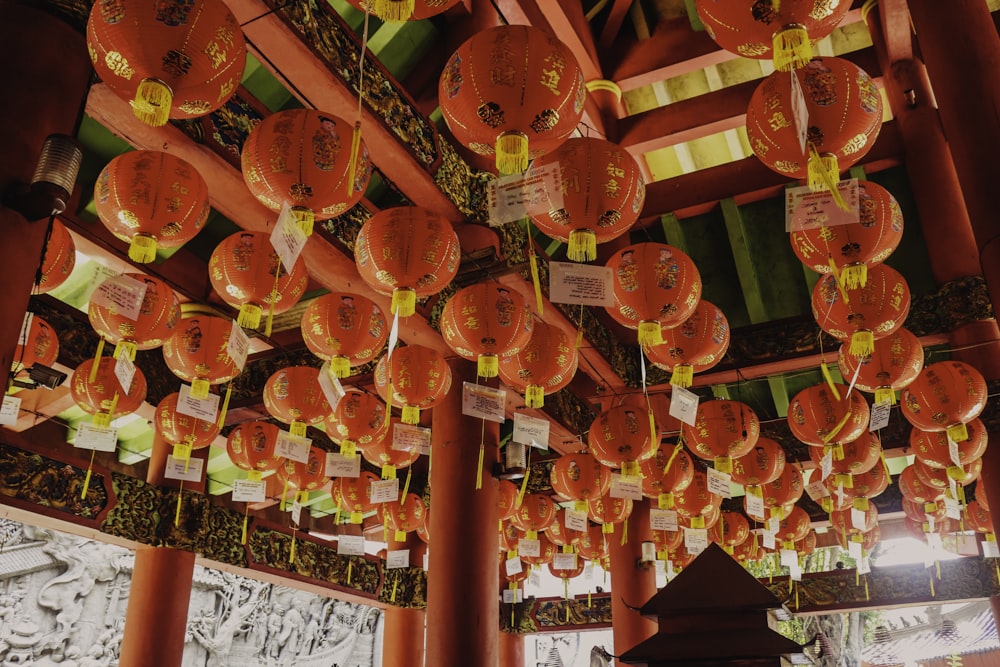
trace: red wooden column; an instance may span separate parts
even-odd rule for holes
[[[119,664],[123,667],[176,667],[182,665],[191,588],[195,562],[195,553],[163,547],[139,546],[136,551]],[[157,432],[154,439],[147,475],[147,482],[163,487],[177,487],[179,482],[164,478],[167,456],[173,449]],[[204,491],[204,482],[198,485],[185,482],[185,490]],[[206,456],[206,449],[191,456]]]
[[[610,564],[612,608],[612,626],[615,655],[620,655],[658,632],[656,622],[643,617],[634,609],[643,606],[656,592],[655,569],[653,563],[640,563],[642,541],[652,541],[649,519],[649,500],[634,501],[632,513],[625,526],[616,526],[616,532],[607,535]],[[624,528],[629,532],[627,541],[623,546],[621,538]]]
[[[46,136],[52,134],[74,135],[77,118],[87,94],[91,68],[84,35],[73,27],[44,11],[44,1],[31,6],[5,0],[0,0],[0,61],[6,63],[1,77],[5,101],[0,106],[0,195],[13,183],[30,183]],[[9,369],[32,287],[39,266],[47,228],[47,219],[29,223],[20,214],[0,203],[0,246],[3,250],[4,301],[0,307],[0,368]]]
[[[385,607],[382,667],[420,667],[424,664],[425,634],[425,610],[392,606]],[[412,533],[402,542],[397,542],[390,531],[387,547],[389,551],[410,549],[410,567],[421,567],[423,563],[424,544]]]
[[[524,656],[525,638],[522,634],[506,632],[500,632],[499,639],[499,667],[525,667]]]
[[[492,462],[496,460],[499,437],[499,423],[485,422],[486,447],[481,489],[476,489],[480,435],[483,429],[482,420],[461,415],[463,381],[475,382],[475,363],[455,358],[449,362],[453,376],[452,388],[445,400],[432,411],[432,444],[430,481],[432,504],[430,531],[434,542],[429,551],[426,664],[436,667],[496,667],[498,658],[499,607],[498,594],[498,483],[490,474]]]

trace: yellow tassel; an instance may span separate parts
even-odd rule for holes
[[[401,502],[405,499],[410,485],[412,473],[412,469],[408,468],[407,470],[407,474],[402,491],[401,496]]]
[[[359,525],[363,523],[363,513],[359,511],[353,511],[350,513],[349,520],[350,524],[355,525]]]
[[[221,430],[225,425],[225,421],[232,394],[232,380],[227,386],[227,388],[219,414],[217,425]]]
[[[648,408],[647,413],[649,430],[651,442],[655,443],[658,450],[660,442],[658,429],[656,423],[655,416],[651,408]],[[648,403],[648,395],[647,397],[647,405]]]
[[[527,407],[532,408],[542,408],[544,405],[544,395],[545,397],[544,387],[540,385],[528,385],[525,394],[525,399]]]
[[[530,456],[531,458],[531,448],[528,448],[526,458],[525,473],[520,486],[515,507],[519,508],[523,501],[524,496],[526,492],[531,471]]]
[[[670,381],[670,385],[687,388],[693,385],[693,366],[686,364],[679,364],[674,366]]]
[[[628,518],[626,517],[622,524],[623,526],[622,534],[620,544],[621,546],[625,546],[628,541]]]
[[[289,563],[294,565],[296,557],[297,534],[293,531],[292,539],[290,547],[289,556]]]
[[[331,358],[330,363],[330,371],[338,378],[346,378],[350,376],[351,370],[350,361],[348,357],[337,355]]]
[[[83,485],[81,495],[81,500],[85,500],[87,496],[92,476],[93,463],[96,452],[96,450],[91,450],[91,455],[90,460]]]
[[[183,483],[185,482],[181,481],[180,486],[178,490],[178,494],[175,513],[174,522],[175,527],[179,526],[181,515],[182,504],[183,494]]]
[[[399,576],[394,577],[393,585],[391,595],[391,601],[394,602],[396,601],[396,597],[398,586],[399,580]]]
[[[242,525],[241,536],[241,544],[245,545],[247,541],[248,525],[248,513],[249,509],[248,506],[245,509]]]
[[[830,390],[832,395],[836,401],[841,401],[841,396],[839,390],[826,363],[824,362],[820,364],[821,372]]]
[[[878,404],[887,402],[892,405],[897,404],[895,392],[891,387],[879,387],[875,389],[874,402]]]
[[[283,486],[281,497],[281,502],[280,507],[282,512],[286,511],[287,504],[287,500],[286,498],[289,485],[288,479],[286,476]],[[289,463],[286,463],[286,470],[288,469],[287,466],[291,465],[290,461]]]
[[[836,474],[835,476],[836,486],[843,486],[843,488],[853,488],[853,476],[850,474]]]
[[[533,247],[529,254],[529,259],[530,271],[532,278],[533,288],[536,300],[536,304],[539,315],[543,314],[544,307],[537,260]]]
[[[309,237],[313,233],[315,222],[315,216],[314,211],[308,208],[299,206],[290,208],[291,215],[302,232],[304,236]]]
[[[838,443],[830,446],[833,453],[833,459],[837,461],[843,461],[845,457],[845,453],[844,448],[842,444]]]
[[[145,78],[139,84],[132,104],[134,115],[145,124],[155,127],[164,126],[168,121],[172,103],[172,92],[169,86],[161,80]]]
[[[602,534],[614,534],[614,524],[610,523],[603,523],[602,526]]]
[[[672,509],[674,506],[673,493],[661,493],[658,497],[658,505],[657,505],[659,509]]]
[[[572,230],[569,235],[568,239],[567,258],[576,262],[589,262],[595,260],[597,255],[596,250],[597,243],[595,231],[587,229]]]
[[[418,424],[420,420],[420,407],[407,405],[402,408],[402,422],[408,424]]]
[[[891,474],[885,455],[883,450],[880,455],[881,462],[885,470],[889,486],[892,484],[891,478]]]
[[[360,119],[354,123],[350,152],[350,160],[347,173],[346,186],[346,195],[353,196],[355,181],[359,159],[360,148],[361,144],[361,126]]]
[[[251,303],[247,303],[241,305],[237,319],[237,324],[243,328],[256,329],[259,327],[263,311],[259,305]]]
[[[779,14],[781,10],[781,0],[771,0],[771,8],[774,13]]]
[[[870,597],[869,584],[867,575],[866,575],[864,580],[865,590],[866,601],[870,601]]]
[[[498,357],[494,354],[480,354],[478,358],[477,373],[479,377],[489,378],[498,376]]]
[[[640,346],[648,347],[662,344],[663,342],[660,322],[655,321],[643,321],[638,324],[638,342]]]
[[[408,20],[413,13],[415,6],[414,0],[374,0],[374,12],[379,19],[385,22],[403,22]]]
[[[140,233],[132,237],[128,253],[130,259],[135,262],[140,263],[150,263],[156,260],[157,244],[157,239],[151,235]]]
[[[828,256],[828,264],[835,279],[836,284],[845,304],[850,304],[850,298],[841,278],[839,270],[835,260],[832,256]]]
[[[729,456],[719,456],[714,458],[714,469],[723,473],[731,473],[733,469],[732,458]]]
[[[392,314],[398,313],[400,317],[405,318],[411,316],[415,313],[416,299],[416,293],[414,289],[405,287],[396,287],[393,292],[390,310]]]
[[[851,417],[851,413],[849,410],[828,434],[821,439],[825,445],[835,440],[837,436]]]
[[[967,428],[964,423],[960,423],[947,427],[946,431],[949,438],[956,443],[963,442],[969,439]]]
[[[353,557],[349,557],[347,577],[347,584],[350,585],[352,580],[353,564]]]
[[[484,456],[485,446],[483,442],[481,442],[479,450],[477,469],[476,490],[480,490],[482,487],[482,476],[484,460]]]
[[[306,437],[307,431],[307,424],[304,422],[295,420],[290,423],[289,427],[289,431],[291,435],[299,437]]]
[[[860,511],[867,512],[870,507],[869,499],[865,497],[859,497],[854,499],[852,504],[854,508]]]
[[[114,352],[115,359],[119,359],[122,350],[126,351],[130,360],[135,361],[137,350],[137,344],[131,341],[122,340],[117,343]]]
[[[850,354],[857,357],[866,357],[871,355],[874,351],[874,336],[872,331],[868,330],[859,330],[852,333],[850,344]]]
[[[103,338],[99,338],[94,358],[88,379],[90,383],[96,382],[98,372],[101,359],[102,359],[105,342]]]
[[[966,474],[962,466],[956,466],[952,465],[947,467],[946,472],[947,477],[956,481],[960,481],[965,478]]]
[[[933,574],[929,574],[930,586],[930,592],[932,597],[936,597]]]
[[[515,131],[509,131],[498,135],[495,146],[496,158],[496,166],[500,176],[519,174],[527,170],[529,161],[528,138],[525,134]]]
[[[845,266],[841,272],[841,278],[848,289],[856,289],[865,287],[867,283],[868,271],[867,265],[863,263],[858,263]]]
[[[396,466],[388,464],[382,465],[381,474],[381,479],[386,480],[397,479],[397,471]]]
[[[773,39],[773,61],[775,69],[782,71],[789,71],[804,67],[813,58],[812,47],[807,30],[803,26],[796,24],[789,24],[774,34]]]
[[[209,380],[197,378],[191,382],[190,397],[201,400],[207,399],[209,394],[210,385]]]
[[[819,191],[826,190],[830,192],[832,199],[837,207],[842,210],[849,210],[849,207],[840,192],[838,186],[840,178],[840,171],[837,156],[830,154],[819,154],[814,145],[810,144],[809,149],[810,153],[807,167],[808,177],[808,184],[813,191]]]
[[[683,444],[679,439],[677,444],[663,469],[663,475],[666,475],[669,471],[674,461],[683,448]]]
[[[405,530],[395,530],[393,537],[395,542],[405,542],[407,534]]]
[[[797,612],[800,606],[799,591],[799,587],[797,582],[792,582],[795,590],[795,606]]]
[[[588,603],[588,608],[592,608],[592,595],[590,591],[589,590],[587,596],[588,600],[587,605]],[[1000,574],[998,574],[998,580],[1000,580]],[[1000,570],[997,571],[1000,572]]]

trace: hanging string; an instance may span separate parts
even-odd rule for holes
[[[364,86],[364,71],[369,33],[369,25],[370,13],[366,10],[364,14],[364,23],[361,49],[359,57],[358,102],[357,113],[352,135],[350,154],[350,159],[347,176],[346,191],[348,195],[352,195],[356,173],[361,141],[361,125],[363,110]]]

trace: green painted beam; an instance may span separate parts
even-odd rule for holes
[[[730,394],[727,385],[723,384],[711,385],[711,390],[714,397],[718,399],[730,400]]]
[[[371,52],[377,56],[382,65],[386,67],[396,80],[403,80],[422,60],[424,55],[440,41],[440,35],[433,21],[406,21],[395,23],[386,23],[370,34],[368,45]]]
[[[667,244],[677,248],[689,255],[689,251],[684,232],[676,215],[672,213],[667,214],[661,215],[660,219],[665,239]]]
[[[729,198],[720,202],[733,256],[738,272],[740,284],[750,319],[753,324],[768,321],[767,309],[762,298],[759,280],[755,264],[751,255],[747,235],[739,208],[733,199]]]
[[[695,0],[683,0],[686,7],[689,20],[693,31],[697,32],[701,32],[705,30],[705,28],[700,18],[697,13],[696,8]]]
[[[849,169],[849,177],[861,181],[867,180],[867,175],[863,166],[855,166]]]
[[[775,406],[778,417],[786,418],[788,413],[789,399],[787,388],[785,382],[784,377],[779,375],[772,375],[767,378],[768,383]]]

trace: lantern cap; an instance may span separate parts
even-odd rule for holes
[[[415,0],[373,0],[374,12],[379,19],[385,22],[403,22],[408,20],[412,15],[415,8]]]
[[[416,297],[416,293],[413,288],[405,287],[398,287],[393,290],[390,309],[393,314],[397,314],[403,318],[411,316],[415,313]]]
[[[172,103],[172,92],[169,86],[161,80],[150,78],[143,78],[139,84],[132,104],[134,115],[145,124],[155,127],[164,126],[168,121]]]
[[[150,234],[139,233],[132,237],[128,253],[130,259],[138,263],[148,263],[152,262],[156,259],[157,245],[157,239]]]
[[[576,262],[587,262],[595,260],[597,256],[596,248],[597,244],[596,233],[592,230],[588,229],[574,229],[569,234],[568,239],[567,258]]]
[[[262,307],[256,304],[250,303],[241,304],[237,319],[237,323],[241,328],[257,329],[260,325],[261,318],[263,313]]]
[[[775,69],[782,71],[791,71],[805,66],[813,57],[812,45],[807,31],[804,26],[792,23],[784,26],[773,35],[773,61]]]
[[[496,166],[501,176],[519,174],[527,170],[529,161],[528,137],[524,133],[516,131],[507,131],[497,136],[496,143]]]

